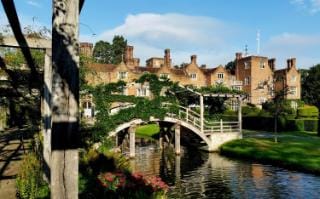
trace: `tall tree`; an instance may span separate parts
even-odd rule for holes
[[[101,63],[110,63],[111,55],[111,47],[110,43],[109,43],[105,41],[100,40],[95,44],[93,52],[93,56],[96,62]]]
[[[312,104],[318,107],[319,110],[320,108],[320,64],[314,65],[316,66],[311,67],[309,71],[304,73],[304,75],[302,79],[302,99],[307,103]],[[320,121],[319,119],[318,128],[318,135],[320,135]]]
[[[124,52],[125,54],[125,49],[127,45],[127,41],[125,40],[123,36],[116,36],[113,38],[112,49],[112,54],[111,63],[114,64],[119,64],[123,58]]]
[[[113,39],[112,44],[106,41],[98,41],[95,45],[93,52],[93,56],[96,62],[100,63],[113,64],[119,64],[121,61],[125,52],[125,49],[127,44],[127,40],[125,40],[123,36],[119,36],[115,35]]]
[[[309,71],[306,73],[302,79],[302,100],[309,104],[312,104],[320,108],[320,64],[317,65],[312,67],[311,67]]]

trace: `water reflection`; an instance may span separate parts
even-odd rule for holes
[[[135,159],[131,161],[132,167],[135,171],[140,171],[147,175],[157,175],[170,185],[169,198],[263,198],[320,198],[320,177],[287,170],[267,165],[256,164],[228,159],[217,154],[213,154],[201,153],[184,149],[184,153],[180,156],[176,156],[167,150],[159,150],[156,144],[155,143],[142,146],[137,146]]]

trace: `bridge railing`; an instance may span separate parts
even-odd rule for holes
[[[168,109],[168,116],[174,117],[193,125],[194,126],[199,129],[201,129],[201,125],[200,114],[188,108],[179,105],[175,105],[168,103],[164,103],[163,106]],[[204,126],[203,130],[205,134],[217,133],[230,132],[239,132],[240,130],[240,126],[238,121],[222,121],[224,120],[216,121],[210,121],[204,120]]]
[[[219,120],[221,121],[214,122],[210,122],[210,126],[209,124],[205,124],[204,127],[204,132],[205,134],[210,133],[218,133],[235,132],[239,132],[240,130],[239,122],[237,121],[227,121]]]

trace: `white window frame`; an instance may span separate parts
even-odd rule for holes
[[[121,80],[126,79],[128,75],[128,72],[126,71],[119,71],[118,74],[118,79]]]
[[[159,76],[160,79],[170,79],[170,75],[167,73],[161,73]]]
[[[250,76],[246,77],[244,79],[244,85],[250,85]]]
[[[220,79],[224,79],[224,73],[217,73],[217,78]]]
[[[197,73],[191,73],[189,76],[191,79],[192,80],[197,80]]]
[[[298,105],[297,101],[291,101],[291,109],[292,107],[295,111],[298,107]]]
[[[150,96],[149,95],[148,88],[146,87],[139,87],[141,88],[137,88],[137,96],[144,97]]]

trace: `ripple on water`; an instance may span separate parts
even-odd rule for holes
[[[320,177],[315,175],[292,171],[272,166],[228,159],[217,154],[210,154],[188,151],[184,148],[184,152],[180,157],[170,154],[161,152],[155,144],[150,146],[138,147],[136,157],[133,163],[135,170],[140,171],[148,175],[155,175],[159,176],[170,186],[168,196],[168,198],[181,198],[185,199],[192,198],[279,198],[287,199],[294,198],[301,198],[305,199],[320,198]]]

